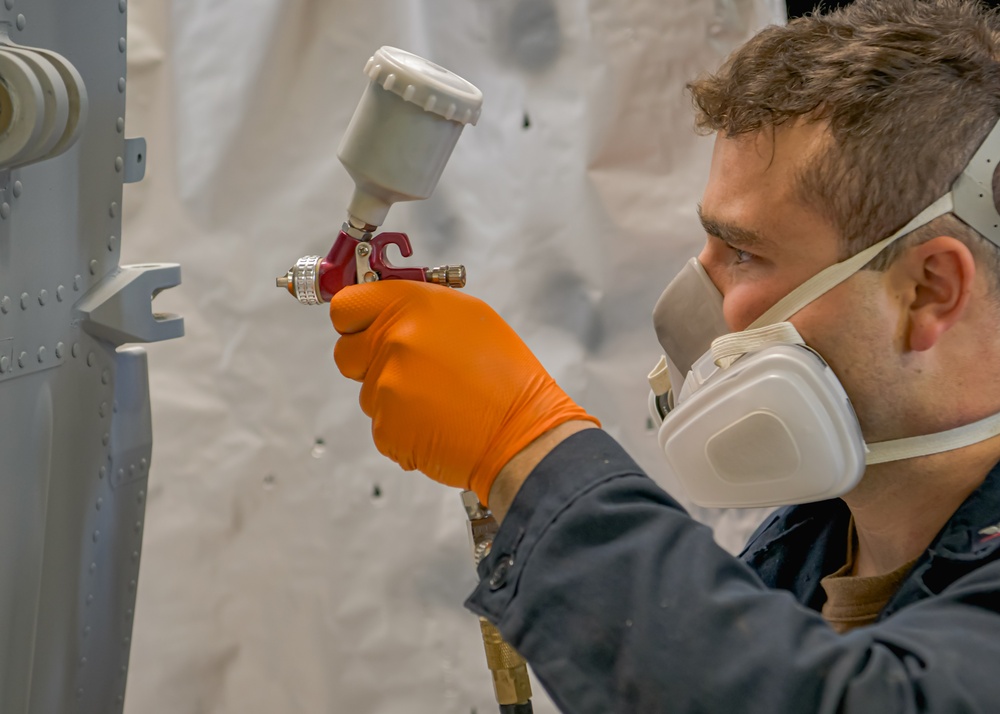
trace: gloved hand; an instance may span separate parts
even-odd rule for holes
[[[361,383],[360,407],[372,420],[372,432],[377,449],[407,470],[417,469],[436,480],[452,486],[473,490],[486,505],[493,481],[505,463],[541,434],[569,420],[598,421],[573,402],[558,386],[514,331],[486,303],[457,291],[430,284],[398,279],[347,287],[332,298],[329,311],[335,328],[341,335],[333,353],[342,374]]]

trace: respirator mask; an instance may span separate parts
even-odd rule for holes
[[[854,488],[868,465],[911,458],[964,447],[1000,434],[1000,414],[946,432],[866,444],[852,406],[842,384],[820,355],[806,344],[788,318],[857,272],[895,241],[940,216],[951,213],[1000,247],[1000,217],[993,199],[993,176],[1000,158],[1000,123],[996,124],[949,191],[894,234],[846,260],[826,268],[784,297],[742,332],[730,333],[723,318],[721,295],[697,259],[691,259],[667,287],[652,313],[658,338],[666,354],[648,377],[652,388],[649,401],[651,415],[661,423],[657,437],[669,465],[695,504],[707,507],[750,507],[788,505],[838,497]]]

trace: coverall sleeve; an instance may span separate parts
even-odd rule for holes
[[[611,437],[597,429],[576,433],[551,452],[525,481],[499,531],[490,556],[480,564],[481,581],[465,605],[490,620],[527,661],[560,710],[572,714],[626,712],[781,714],[834,713],[997,712],[1000,698],[1000,560],[989,563],[875,625],[839,636],[813,611],[798,603],[789,592],[768,589],[753,570],[715,545],[710,529],[692,520],[675,501],[646,476]]]

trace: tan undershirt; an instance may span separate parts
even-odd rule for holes
[[[896,592],[915,563],[916,559],[887,574],[864,577],[849,575],[854,571],[857,546],[857,535],[852,517],[848,529],[847,561],[843,567],[822,579],[820,583],[826,592],[827,600],[822,607],[822,616],[837,633],[844,633],[855,628],[874,623],[881,611]]]

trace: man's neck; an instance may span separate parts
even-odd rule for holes
[[[858,548],[853,575],[868,576],[888,573],[919,557],[963,502],[983,481],[998,459],[997,449],[992,440],[957,451],[868,467],[860,485],[843,497],[853,515],[858,538]]]

